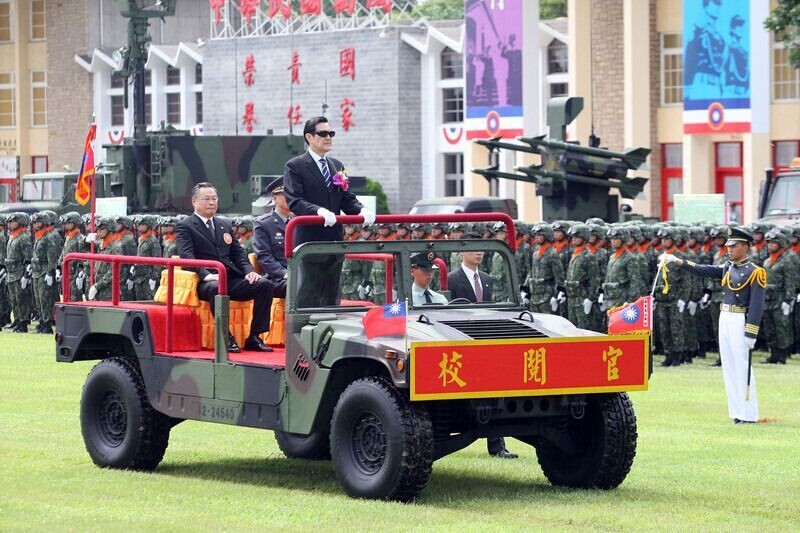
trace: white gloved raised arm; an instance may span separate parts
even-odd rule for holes
[[[376,218],[376,214],[369,209],[365,207],[360,210],[360,215],[364,217],[364,225],[371,225],[375,223]]]
[[[317,215],[324,217],[324,226],[328,227],[332,226],[336,224],[336,218],[335,214],[326,208],[320,207],[317,211]]]

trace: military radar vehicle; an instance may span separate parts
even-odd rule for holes
[[[64,261],[93,259],[113,263],[113,302],[64,302],[56,305],[56,359],[60,362],[99,360],[87,377],[81,398],[80,419],[86,449],[99,467],[154,471],[166,452],[171,427],[187,419],[273,430],[283,454],[293,458],[329,459],[345,491],[353,497],[407,501],[417,498],[428,482],[434,461],[486,437],[513,437],[535,448],[542,471],[552,484],[569,487],[611,489],[623,482],[632,466],[637,444],[636,416],[626,391],[647,389],[651,366],[647,335],[607,336],[580,329],[561,317],[530,313],[519,303],[513,253],[515,232],[513,220],[503,213],[378,216],[377,223],[505,222],[509,241],[483,240],[308,242],[294,248],[293,231],[300,224],[323,224],[323,217],[296,217],[287,226],[285,247],[289,263],[283,343],[272,352],[228,353],[226,338],[231,314],[225,270],[221,262],[71,254]],[[345,298],[328,307],[300,307],[297,283],[306,264],[334,254],[348,261],[366,260],[382,267],[383,295],[370,301]],[[206,326],[192,309],[172,302],[177,266],[215,268],[220,274],[220,295],[215,298],[216,318],[211,346],[202,346],[200,331]],[[150,264],[165,264],[166,303],[119,301],[119,263]],[[474,303],[456,293],[458,269],[445,276],[451,256],[475,258],[491,252],[498,277],[485,280],[482,302]],[[438,290],[448,303],[437,305],[413,300],[411,257],[421,254],[440,269]],[[338,224],[363,223],[361,216],[338,216]],[[69,296],[69,279],[64,279],[64,293]]]

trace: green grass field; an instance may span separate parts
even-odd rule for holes
[[[185,421],[173,429],[165,459],[154,474],[106,470],[94,467],[84,448],[77,417],[83,380],[94,363],[55,364],[52,336],[21,335],[2,332],[0,344],[0,531],[32,530],[197,531],[352,530],[453,531],[580,530],[800,531],[800,361],[796,357],[786,366],[755,365],[761,414],[769,423],[738,427],[728,420],[720,369],[709,367],[706,360],[694,365],[655,370],[650,391],[632,394],[638,420],[639,443],[632,471],[620,488],[612,491],[577,491],[552,488],[539,469],[533,449],[511,438],[507,445],[521,457],[513,462],[488,458],[484,441],[435,463],[431,481],[416,504],[403,504],[352,500],[341,491],[329,462],[309,462],[284,459],[270,432]]]

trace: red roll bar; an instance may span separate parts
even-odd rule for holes
[[[389,224],[408,223],[473,222],[504,222],[507,230],[506,242],[514,253],[516,250],[516,231],[514,221],[507,213],[457,213],[453,214],[403,215],[378,215],[375,223],[385,223]],[[294,231],[297,225],[321,225],[325,222],[323,216],[298,216],[289,220],[285,232],[285,256],[288,258],[293,256],[294,244]],[[336,217],[337,224],[363,224],[364,218],[360,215],[340,215]]]
[[[166,349],[167,353],[172,351],[172,344],[174,280],[174,267],[203,268],[216,270],[219,274],[218,287],[218,294],[222,296],[227,295],[227,272],[225,266],[220,261],[206,260],[162,258],[82,253],[70,253],[64,259],[62,267],[62,289],[64,304],[70,304],[70,287],[69,266],[72,261],[79,261],[106,262],[112,264],[112,304],[118,307],[120,299],[120,264],[135,264],[167,267],[168,272],[167,281],[167,290]]]

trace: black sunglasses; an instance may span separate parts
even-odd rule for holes
[[[312,132],[313,135],[317,135],[323,138],[327,138],[328,137],[332,138],[335,137],[336,132],[331,130],[324,130],[320,131],[316,131]]]

